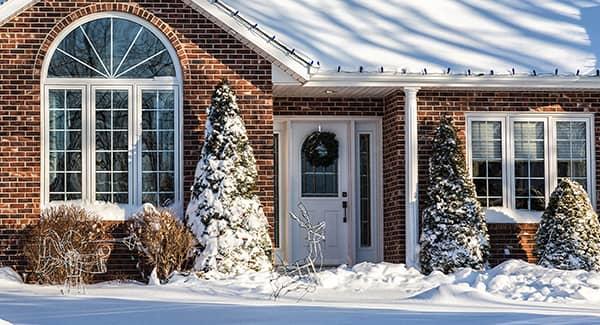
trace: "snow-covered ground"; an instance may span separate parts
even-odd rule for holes
[[[12,324],[244,324],[396,324],[404,323],[425,324],[583,324],[600,324],[600,273],[550,270],[519,261],[510,261],[484,273],[465,269],[449,276],[437,273],[427,276],[401,265],[383,263],[377,264],[362,263],[351,268],[342,267],[320,273],[322,285],[297,303],[297,295],[292,294],[275,301],[271,300],[270,274],[261,273],[250,274],[226,280],[202,280],[192,276],[174,278],[168,285],[152,286],[136,283],[104,283],[88,286],[86,295],[62,296],[58,286],[23,285],[9,269],[0,269],[0,318]]]

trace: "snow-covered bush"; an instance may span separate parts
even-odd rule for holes
[[[65,251],[59,251],[57,245],[50,244],[49,240],[44,244],[45,239],[59,240],[63,247],[74,250],[83,255],[97,253],[98,245],[93,241],[98,241],[111,239],[110,232],[97,216],[91,213],[84,208],[76,205],[60,205],[47,208],[41,212],[40,221],[29,229],[24,247],[24,252],[30,272],[29,281],[47,284],[63,284],[67,277],[66,266],[58,264],[57,267],[48,268],[48,257],[58,260],[63,259],[59,256],[64,255]],[[88,272],[83,273],[83,282],[90,282],[94,276]],[[96,266],[92,265],[84,265],[84,270],[90,271]],[[46,250],[44,255],[44,246]]]
[[[548,206],[543,214],[536,236],[536,253],[539,259],[539,264],[543,266],[566,270],[580,269],[596,271],[600,271],[600,224],[586,192],[582,186],[576,182],[565,178],[560,183],[551,195]]]
[[[212,102],[208,110],[205,134],[205,140],[197,167],[189,205],[186,214],[186,222],[198,240],[199,244],[198,254],[196,258],[195,269],[202,272],[216,272],[228,275],[243,273],[249,270],[262,271],[272,269],[272,246],[268,231],[269,225],[255,192],[257,173],[255,160],[233,91],[226,82],[222,82],[217,87],[212,97]]]
[[[428,200],[422,216],[423,222],[422,226],[420,258],[422,270],[427,273],[437,270],[448,273],[462,267],[468,267],[476,269],[482,269],[486,266],[489,253],[489,243],[484,213],[477,199],[473,182],[469,177],[465,165],[465,159],[459,145],[455,129],[450,118],[443,117],[433,139],[433,149],[429,161],[429,173]]]
[[[143,264],[140,267],[143,272],[147,273],[155,269],[158,277],[163,280],[167,278],[173,271],[187,271],[191,266],[191,259],[193,256],[195,245],[194,237],[187,227],[168,209],[157,209],[150,204],[145,204],[142,211],[133,216],[128,222],[127,228],[129,235],[133,240],[137,251]]]

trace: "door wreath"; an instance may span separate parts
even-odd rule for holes
[[[326,167],[336,162],[338,158],[339,143],[334,133],[328,132],[315,131],[309,135],[303,144],[302,148],[302,152],[305,158],[315,167]]]

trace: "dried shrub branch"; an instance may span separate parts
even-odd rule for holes
[[[64,284],[67,278],[67,272],[66,267],[59,266],[50,268],[47,267],[47,260],[43,257],[49,257],[60,259],[61,254],[66,253],[57,251],[57,247],[53,245],[44,245],[45,238],[58,236],[65,246],[83,255],[92,255],[97,253],[98,245],[94,242],[112,239],[107,228],[96,215],[92,214],[82,207],[74,205],[59,205],[46,208],[41,214],[40,221],[29,229],[24,248],[24,253],[31,273],[29,279],[34,282],[46,284]],[[82,280],[86,283],[93,281],[93,265],[86,265],[83,274]],[[44,256],[44,246],[46,250]]]
[[[156,268],[158,277],[163,280],[167,278],[173,271],[186,271],[190,269],[196,242],[191,232],[176,216],[173,212],[167,209],[157,209],[149,204],[145,204],[142,212],[135,215],[128,221],[128,230],[129,234],[134,240],[135,248],[138,253],[143,264],[140,268],[146,275],[154,268]]]

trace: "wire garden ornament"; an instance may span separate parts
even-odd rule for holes
[[[271,280],[272,292],[272,297],[275,301],[280,297],[286,295],[291,292],[302,292],[298,300],[303,298],[306,294],[314,292],[319,284],[318,272],[320,272],[323,264],[323,244],[325,240],[325,233],[326,223],[322,221],[316,224],[311,223],[311,217],[304,204],[300,203],[298,205],[300,212],[299,216],[292,212],[289,212],[290,217],[298,224],[300,228],[306,231],[307,256],[289,265],[284,265],[277,267]]]
[[[74,289],[78,293],[86,294],[83,278],[84,274],[103,274],[107,272],[107,262],[112,250],[112,244],[117,243],[122,243],[131,250],[135,247],[135,238],[130,236],[121,239],[109,240],[98,240],[86,241],[84,236],[77,232],[72,230],[66,232],[62,238],[55,230],[50,230],[47,235],[43,238],[40,257],[41,273],[50,274],[63,269],[66,273],[66,278],[61,293],[65,295],[71,294]],[[75,242],[80,243],[81,246],[96,245],[92,253],[83,253],[74,247]]]

